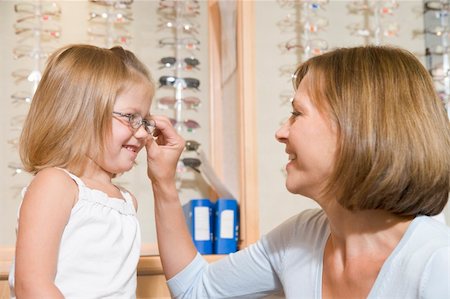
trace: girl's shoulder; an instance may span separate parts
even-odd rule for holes
[[[121,192],[124,197],[126,201],[128,201],[133,204],[135,211],[137,212],[138,207],[138,203],[136,197],[128,190],[122,186],[118,185],[115,185]]]
[[[69,200],[74,204],[78,196],[78,188],[77,184],[67,171],[63,170],[63,169],[51,167],[52,168],[46,168],[39,171],[32,180],[29,185],[26,189],[24,196],[31,195],[35,198],[37,194],[40,197],[49,199],[56,198],[63,199],[65,198]]]

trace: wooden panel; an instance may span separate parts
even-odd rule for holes
[[[253,1],[239,0],[237,3],[237,28],[238,86],[240,109],[239,113],[240,119],[239,127],[240,131],[241,171],[240,175],[241,181],[241,194],[244,200],[241,203],[241,213],[244,217],[241,223],[241,232],[242,240],[241,249],[255,242],[259,237],[259,218],[258,195],[258,181],[257,152],[256,110],[255,87],[255,55],[254,12]]]
[[[136,294],[138,299],[155,298],[170,298],[170,293],[167,287],[164,275],[139,275],[137,281],[137,290]],[[9,294],[10,296],[8,281],[4,279],[0,279],[0,299],[9,299]]]
[[[164,275],[139,275],[137,282],[137,288],[136,295],[138,299],[140,298],[144,299],[145,298],[171,298],[170,293],[168,289]]]
[[[10,295],[8,282],[9,281],[0,279],[0,299],[7,299],[11,298],[8,296]]]

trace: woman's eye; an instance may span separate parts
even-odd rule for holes
[[[291,117],[296,117],[301,115],[301,113],[297,111],[292,111],[291,113]]]

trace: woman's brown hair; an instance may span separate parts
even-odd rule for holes
[[[338,135],[338,147],[334,169],[324,192],[337,197],[338,203],[351,210],[380,209],[404,216],[427,215],[436,215],[442,211],[448,200],[450,189],[450,128],[443,103],[435,91],[432,80],[427,71],[414,55],[399,48],[379,46],[367,46],[351,48],[341,48],[311,59],[299,66],[294,79],[295,87],[308,74],[309,81],[308,92],[315,105],[330,117],[337,127]]]

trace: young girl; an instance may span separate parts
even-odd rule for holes
[[[88,45],[71,45],[60,49],[51,56],[31,105],[20,140],[20,155],[26,170],[34,174],[34,178],[24,193],[24,198],[20,209],[15,260],[9,277],[12,297],[31,298],[134,298],[136,289],[136,268],[140,253],[140,229],[136,214],[137,203],[133,195],[110,182],[113,177],[132,168],[136,158],[154,128],[154,121],[148,119],[154,86],[146,68],[131,52],[118,47],[103,49]]]

